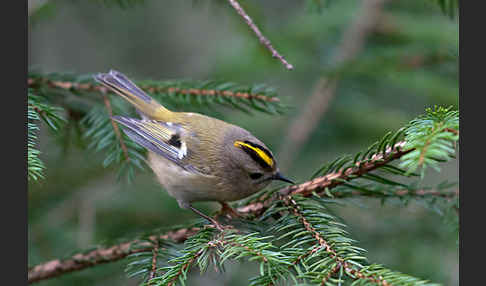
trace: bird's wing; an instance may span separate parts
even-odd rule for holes
[[[189,150],[186,142],[181,139],[182,135],[185,131],[181,125],[168,122],[163,122],[152,120],[142,120],[120,116],[113,116],[112,118],[124,126],[124,131],[132,140],[151,151],[162,156],[188,171],[195,172],[200,172],[186,160],[188,155]]]

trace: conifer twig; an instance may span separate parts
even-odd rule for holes
[[[130,161],[130,157],[129,157],[127,148],[122,139],[122,136],[119,129],[117,124],[113,119],[113,114],[110,102],[106,94],[101,95],[103,96],[104,103],[109,115],[112,126],[122,149],[126,160],[128,162]]]
[[[291,70],[293,69],[293,66],[285,60],[285,58],[277,52],[268,39],[263,35],[259,29],[254,23],[253,21],[240,5],[236,0],[228,0],[230,4],[245,21],[250,28],[256,35],[261,43],[272,53],[272,57],[279,59],[286,68],[286,69]]]
[[[152,250],[152,261],[151,270],[149,274],[149,280],[154,278],[156,274],[157,266],[157,259],[159,248],[159,241],[157,240],[154,241],[154,246]]]
[[[145,84],[140,84],[140,88],[145,91],[151,93],[176,93],[184,95],[211,96],[219,96],[240,98],[247,99],[255,99],[268,102],[278,102],[280,101],[278,97],[268,96],[262,94],[256,93],[241,92],[241,91],[236,92],[228,90],[207,89],[193,88],[183,88],[171,86],[163,87]],[[65,90],[92,92],[100,92],[104,94],[110,92],[106,87],[92,83],[79,83],[66,80],[62,81],[52,80],[46,77],[38,77],[32,78],[28,78],[28,87],[35,88],[45,85],[50,88]]]
[[[314,192],[321,192],[326,189],[330,189],[342,184],[347,181],[361,176],[389,163],[394,160],[395,160],[410,152],[414,149],[404,150],[400,149],[405,145],[405,141],[402,141],[395,144],[393,148],[388,148],[384,154],[380,153],[375,154],[368,160],[356,162],[355,166],[350,167],[343,170],[336,171],[303,183],[298,185],[289,186],[284,188],[278,192],[282,195],[294,195],[298,194],[304,196],[310,196]],[[250,213],[254,215],[261,215],[276,198],[264,195],[257,201],[237,209],[241,213]]]
[[[327,275],[327,276],[324,277],[321,282],[321,286],[325,286],[326,282],[330,279],[332,275],[338,271],[340,268],[341,270],[342,265],[341,263],[337,263],[335,267],[331,269]]]
[[[185,270],[191,267],[194,262],[195,261],[201,256],[204,251],[204,250],[202,247],[200,250],[185,263],[179,271],[170,281],[167,285],[167,286],[171,286],[175,284],[174,283]]]
[[[146,86],[146,85],[139,86],[144,90],[153,93],[161,92],[174,93],[203,96],[220,96],[241,98],[248,99],[256,99],[269,102],[276,102],[280,101],[279,98],[275,97],[266,96],[261,94],[256,94],[244,92],[235,92],[226,90],[206,89],[198,89],[196,88],[184,89],[176,87],[171,87],[163,88]]]
[[[285,195],[292,194],[292,195],[299,194],[305,196],[309,196],[312,192],[324,190],[326,188],[332,188],[344,183],[342,181],[347,181],[353,178],[357,178],[378,168],[385,165],[394,160],[399,158],[413,150],[401,150],[401,146],[405,145],[405,141],[401,141],[392,148],[388,148],[388,151],[384,154],[378,153],[372,156],[372,158],[363,162],[359,161],[354,166],[316,178],[312,180],[296,186],[290,186],[280,191],[280,193]]]
[[[384,279],[380,276],[375,278],[375,274],[367,275],[355,269],[351,266],[341,257],[338,254],[322,236],[304,216],[300,211],[298,205],[294,199],[289,195],[285,196],[281,196],[281,200],[289,207],[292,209],[292,213],[300,220],[304,227],[316,240],[320,248],[324,248],[326,252],[337,264],[342,266],[346,272],[346,273],[350,273],[362,279],[367,279],[379,285],[386,286],[392,286]],[[332,276],[332,270],[330,274]]]

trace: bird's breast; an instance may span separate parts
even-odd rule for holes
[[[179,166],[161,156],[152,152],[148,152],[148,158],[149,164],[156,176],[158,181],[167,191],[170,195],[179,201],[187,202],[206,201],[232,201],[240,199],[249,195],[237,190],[222,177],[187,171]]]

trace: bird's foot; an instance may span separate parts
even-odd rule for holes
[[[221,208],[216,215],[216,217],[221,216],[225,216],[229,218],[240,218],[243,216],[237,212],[237,211],[230,207],[227,203],[223,202],[218,202],[221,204]]]
[[[226,229],[232,228],[232,226],[224,226],[221,224],[215,219],[211,217],[206,215],[193,207],[191,206],[193,205],[188,205],[188,208],[192,210],[194,212],[207,220],[216,228],[221,231],[225,231],[223,230]]]

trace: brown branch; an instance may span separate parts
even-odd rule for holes
[[[327,275],[323,278],[321,282],[321,286],[325,286],[326,282],[330,279],[332,275],[338,271],[340,268],[341,270],[342,265],[341,263],[337,263],[335,267],[331,269]]]
[[[337,255],[337,254],[320,234],[312,225],[302,214],[299,209],[298,205],[293,198],[289,195],[286,196],[281,196],[282,201],[289,207],[291,208],[294,215],[299,218],[302,223],[307,231],[312,234],[312,236],[316,239],[319,244],[320,248],[325,248],[325,250],[329,255],[332,258],[336,260],[337,263],[345,261]]]
[[[457,130],[450,128],[446,128],[443,130],[456,134],[454,135],[459,135],[459,130]]]
[[[167,285],[167,286],[171,286],[175,284],[174,283],[179,277],[187,268],[191,267],[194,261],[199,258],[199,256],[203,253],[204,249],[202,248],[186,263],[183,266],[176,275],[171,280]]]
[[[74,271],[80,270],[100,264],[117,261],[131,254],[142,252],[149,252],[154,248],[151,242],[141,242],[138,240],[128,242],[106,248],[100,248],[87,253],[80,253],[75,255],[70,258],[62,260],[58,259],[53,260],[42,263],[28,269],[28,284],[59,276]],[[189,229],[181,229],[176,231],[172,231],[164,235],[158,237],[154,236],[149,237],[152,240],[162,239],[165,240],[171,240],[178,243],[185,241],[189,237],[197,232],[198,228],[191,228]]]
[[[101,249],[85,254],[75,254],[72,258],[62,261],[58,259],[52,260],[38,265],[28,270],[28,284],[58,276],[70,272],[90,267],[98,264],[116,261],[125,257],[130,254],[149,251],[152,248],[146,248],[131,250],[130,248],[133,243],[126,243],[114,246],[107,249]]]
[[[305,228],[317,241],[320,248],[324,248],[330,257],[338,263],[338,265],[343,267],[345,271],[353,274],[361,279],[367,279],[371,281],[380,285],[386,286],[390,286],[390,284],[380,276],[381,277],[376,278],[374,274],[366,275],[355,269],[351,266],[341,257],[337,253],[315,228],[312,225],[304,216],[300,211],[298,205],[293,198],[289,195],[285,196],[281,196],[281,200],[289,207],[292,209],[292,213],[301,221]],[[333,272],[331,271],[330,276]]]
[[[298,263],[307,257],[313,254],[323,247],[322,245],[315,245],[311,250],[303,254],[298,257],[293,262],[294,265],[298,264]]]
[[[331,192],[332,198],[341,198],[361,196],[366,197],[376,197],[380,198],[385,197],[402,197],[406,196],[425,197],[431,196],[432,197],[440,197],[449,200],[459,196],[459,190],[451,191],[423,190],[425,189],[415,190],[404,189],[400,190],[397,190],[393,192],[387,193],[372,193],[364,192],[356,190],[350,191],[335,191]],[[323,195],[328,195],[324,193]]]
[[[390,162],[401,157],[406,154],[412,151],[411,149],[403,151],[400,150],[405,143],[405,141],[401,141],[394,146],[393,149],[384,154],[381,153],[373,155],[371,159],[363,162],[357,162],[356,165],[348,168],[319,177],[305,183],[295,186],[290,186],[280,191],[283,195],[293,194],[291,195],[299,194],[304,196],[308,196],[312,194],[312,192],[319,192],[324,190],[327,188],[333,188],[344,183],[342,181],[348,181],[359,177],[389,163]]]
[[[295,185],[284,188],[278,192],[282,195],[294,195],[298,194],[306,197],[311,195],[315,192],[322,195],[322,192],[327,189],[331,189],[346,182],[359,177],[393,161],[414,150],[415,149],[401,150],[406,141],[402,141],[395,144],[393,148],[388,148],[384,154],[382,153],[375,154],[368,160],[362,161],[358,161],[356,165],[336,172],[333,172],[298,185]],[[272,203],[277,198],[274,196],[269,198],[266,194],[253,203],[239,208],[238,207],[238,212],[256,215],[261,215]]]
[[[279,98],[275,97],[271,97],[260,94],[255,94],[244,92],[240,92],[226,91],[210,89],[197,89],[193,88],[187,89],[183,89],[175,87],[169,87],[165,88],[145,86],[141,85],[141,88],[151,93],[161,93],[165,92],[170,93],[177,93],[190,95],[205,96],[220,96],[233,97],[247,99],[255,99],[270,102],[280,102]]]
[[[358,270],[354,269],[355,268],[350,267],[348,263],[343,264],[345,272],[349,273],[357,277],[354,279],[367,279],[377,284],[378,285],[386,286],[390,286],[393,285],[389,283],[381,276],[375,277],[375,274],[367,275],[364,274]]]
[[[230,4],[236,11],[245,21],[250,28],[255,33],[259,40],[261,44],[263,44],[271,53],[273,58],[279,59],[282,63],[288,70],[292,70],[293,66],[285,60],[283,56],[278,53],[274,48],[269,40],[263,35],[259,29],[254,23],[253,21],[240,5],[236,0],[228,0]]]
[[[449,199],[451,198],[458,197],[459,195],[459,189],[458,189],[454,191],[443,192],[434,190],[401,190],[397,191],[392,195],[403,196],[409,195],[416,196],[433,196],[445,198]]]
[[[127,148],[122,138],[122,136],[119,129],[117,124],[113,119],[113,114],[110,102],[106,94],[103,94],[103,97],[104,103],[108,112],[112,126],[117,137],[119,141],[125,157],[126,161],[128,162],[130,161],[130,157],[129,157]]]
[[[207,96],[218,96],[233,97],[245,99],[255,99],[270,102],[280,102],[279,98],[254,93],[226,91],[211,89],[199,89],[195,88],[185,89],[177,87],[159,87],[141,84],[140,88],[145,91],[151,93],[176,93],[184,95]],[[45,85],[51,88],[57,89],[90,92],[100,92],[104,94],[110,92],[106,87],[90,83],[79,83],[67,81],[54,81],[47,78],[28,78],[28,87],[35,88]]]
[[[149,274],[149,280],[154,278],[156,274],[157,266],[157,259],[159,248],[159,240],[155,240],[154,242],[154,246],[152,250],[152,265],[151,270]]]

